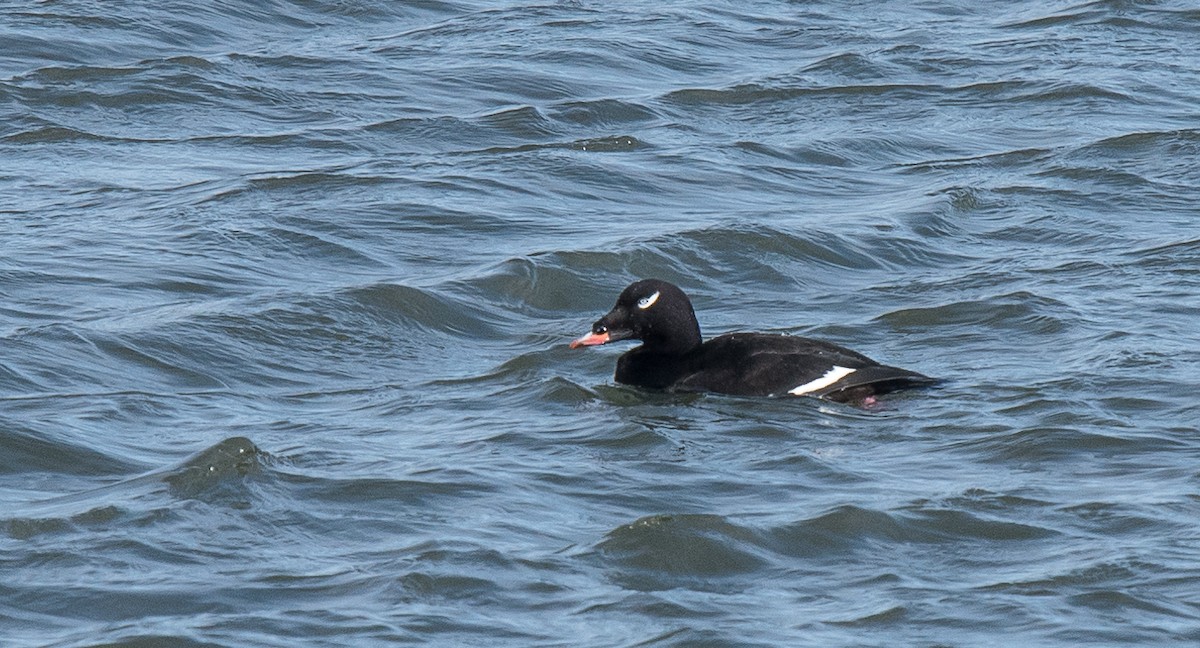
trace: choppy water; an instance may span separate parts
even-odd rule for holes
[[[307,2],[263,1],[186,3],[10,2],[0,5],[0,628],[4,646],[271,646],[424,645],[599,646],[1193,645],[1200,640],[1200,193],[1200,10],[1192,2],[634,3]],[[816,335],[948,381],[936,391],[895,396],[871,412],[815,401],[652,395],[612,384],[617,349],[567,350],[629,280],[648,275],[673,280],[691,293],[707,333],[752,329]]]

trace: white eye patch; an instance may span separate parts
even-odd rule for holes
[[[657,291],[646,297],[639,299],[637,303],[637,308],[644,310],[655,304],[660,295],[660,291]]]

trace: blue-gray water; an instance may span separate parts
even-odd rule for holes
[[[1193,2],[566,2],[530,3],[293,1],[116,3],[65,0],[0,4],[0,642],[5,646],[931,646],[1196,645],[1200,636],[1200,9]],[[567,349],[630,280],[648,275],[675,281],[692,295],[706,333],[764,330],[817,336],[947,381],[940,389],[894,396],[870,411],[813,401],[646,394],[611,382],[618,348]]]

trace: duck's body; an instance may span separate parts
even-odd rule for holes
[[[649,279],[633,283],[621,293],[613,309],[593,325],[592,332],[570,343],[572,348],[628,339],[642,340],[644,344],[620,356],[615,376],[617,382],[649,389],[708,392],[745,396],[813,396],[841,402],[862,401],[887,392],[935,384],[934,379],[909,370],[883,365],[857,352],[827,342],[800,337],[760,333],[730,333],[703,342],[690,300],[679,288],[665,281]]]

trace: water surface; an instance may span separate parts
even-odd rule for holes
[[[437,645],[594,646],[1194,645],[1200,638],[1200,406],[1200,234],[1196,187],[1200,185],[1200,11],[1187,2],[662,3],[254,2],[126,6],[67,1],[0,6],[0,248],[0,632],[9,646],[254,646]],[[815,401],[646,394],[611,381],[618,349],[566,349],[632,280],[650,275],[676,282],[692,296],[706,334],[758,329],[820,337],[946,380],[940,389],[893,396],[871,411]]]

